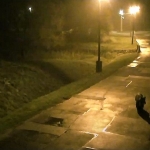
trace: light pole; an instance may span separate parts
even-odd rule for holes
[[[124,13],[123,10],[120,10],[119,13],[121,17],[121,21],[120,30],[122,33],[123,29],[123,22],[124,16],[123,18]]]
[[[102,70],[102,61],[100,59],[100,55],[101,41],[101,18],[100,14],[101,10],[101,2],[100,1],[102,0],[98,0],[98,60],[96,62],[96,72],[101,72]]]
[[[131,44],[133,44],[134,35],[135,29],[135,17],[138,12],[139,12],[140,8],[139,6],[131,6],[129,9],[129,13],[133,16],[132,23],[132,39]]]

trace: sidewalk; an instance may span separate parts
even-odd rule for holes
[[[9,139],[5,140],[0,143],[0,149],[19,150],[103,150],[101,149],[110,150],[150,150],[150,126],[143,118],[139,116],[136,110],[134,97],[139,91],[146,96],[147,102],[145,110],[150,113],[150,95],[149,91],[150,87],[150,59],[149,48],[143,50],[139,57],[132,63],[120,69],[113,75],[103,80],[60,104],[48,109],[28,120],[18,127],[17,127],[12,135]]]

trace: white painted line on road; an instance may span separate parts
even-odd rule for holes
[[[92,108],[89,109],[82,114],[83,115],[84,115],[90,111],[91,109]]]
[[[135,60],[132,62],[136,63],[139,61]]]
[[[116,116],[114,116],[112,120],[110,122],[102,131],[102,132],[106,132],[106,130],[114,120]]]
[[[98,134],[97,133],[93,133],[84,131],[78,131],[82,133],[90,134],[94,136],[94,138],[98,136]]]
[[[140,56],[136,58],[138,59],[142,58],[140,57]]]
[[[131,81],[125,86],[127,87],[133,82]]]
[[[82,148],[84,148],[86,144],[87,145],[89,143],[99,135],[96,133],[87,132],[83,131],[78,131],[80,132],[93,135],[94,137],[85,144]],[[85,147],[87,148],[89,148],[89,147]]]
[[[134,68],[138,66],[138,63],[132,62],[134,63],[131,63],[127,66],[133,68]]]

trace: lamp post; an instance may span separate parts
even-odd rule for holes
[[[101,72],[102,70],[102,61],[100,59],[100,55],[101,41],[101,19],[100,15],[101,9],[101,2],[100,1],[102,0],[98,0],[98,60],[96,62],[96,72]]]
[[[133,41],[135,29],[135,17],[138,12],[139,12],[140,8],[139,6],[131,6],[129,9],[129,13],[133,16],[132,23],[132,39],[131,44],[133,44]]]
[[[124,16],[123,18],[124,13],[123,10],[120,10],[119,13],[121,17],[121,19],[120,30],[122,33],[123,29],[123,22]]]

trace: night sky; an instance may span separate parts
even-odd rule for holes
[[[139,5],[140,7],[140,12],[137,16],[137,29],[141,29],[142,27],[142,30],[149,28],[150,28],[150,0],[109,0],[109,5],[111,9],[112,13],[112,19],[114,26],[116,26],[118,29],[117,25],[119,24],[119,10],[122,9],[123,9],[125,13],[127,13],[130,6],[135,5]],[[7,15],[12,13],[12,11],[17,13],[17,11],[20,6],[23,7],[24,4],[25,8],[27,5],[30,5],[30,3],[38,1],[39,0],[6,0],[2,2],[1,1],[0,8],[0,21],[3,22],[3,19],[7,17]],[[67,0],[47,0],[48,1],[61,2],[67,3],[69,1]],[[91,1],[99,1],[97,0],[79,0],[81,2],[82,1],[90,2]],[[128,22],[128,16],[125,16],[125,18],[124,22]],[[126,23],[124,23],[125,28],[126,27]],[[103,0],[102,3],[105,3]],[[74,0],[74,1],[78,1],[78,0]],[[47,2],[46,1],[46,0],[43,1]],[[75,12],[78,13],[78,11]],[[3,24],[2,22],[1,25]],[[93,7],[95,7],[94,5]],[[14,11],[13,9],[14,7]],[[8,7],[10,8],[7,8]]]

